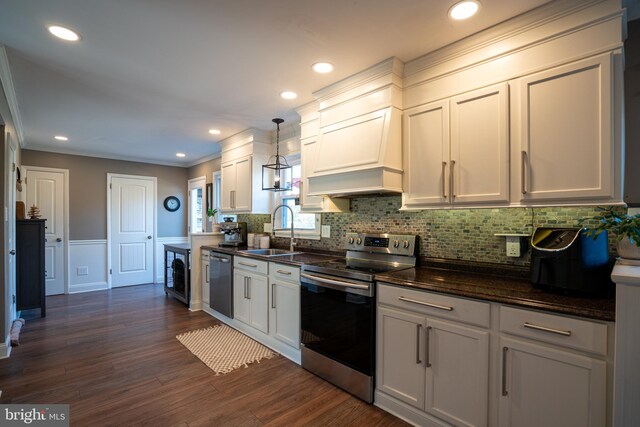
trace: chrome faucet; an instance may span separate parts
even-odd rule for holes
[[[291,207],[285,204],[281,204],[276,207],[273,212],[272,217],[272,225],[275,225],[275,215],[279,208],[288,208],[291,214],[291,224],[290,233],[291,231],[290,240],[290,252],[294,251],[294,247],[296,243],[294,236],[294,226],[293,221],[294,215],[293,211]],[[284,228],[282,229],[278,229],[272,228],[272,236],[275,237],[276,231],[284,231],[289,229]]]

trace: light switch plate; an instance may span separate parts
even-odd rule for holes
[[[77,269],[77,275],[80,276],[84,276],[88,275],[88,266],[78,266]]]
[[[321,237],[324,238],[330,238],[330,226],[328,225],[322,225],[321,230]]]
[[[272,223],[264,223],[263,226],[263,231],[266,233],[271,233],[273,229]]]
[[[506,255],[509,257],[521,257],[521,238],[518,236],[506,236]]]

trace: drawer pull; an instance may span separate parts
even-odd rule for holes
[[[502,393],[501,391],[502,396],[508,396],[507,385],[507,365],[506,367],[507,359],[508,347],[503,347],[502,350],[502,384],[501,382]]]
[[[276,270],[277,273],[285,275],[291,275],[292,273],[288,271],[280,270]]]
[[[537,325],[526,322],[522,325],[526,328],[542,331],[556,334],[564,336],[571,336],[572,332],[571,331],[559,330],[542,326]]]
[[[453,311],[454,308],[452,307],[435,304],[417,300],[412,299],[401,296],[398,299],[402,301],[408,302],[412,303],[426,306],[443,310],[448,311]]]
[[[427,326],[425,335],[426,339],[425,346],[425,359],[426,361],[425,366],[427,367],[431,367],[432,365],[430,362],[429,358],[430,348],[430,332],[432,328],[431,326]]]
[[[242,262],[238,262],[239,265],[245,266],[253,268],[257,268],[259,266],[255,264],[250,264]]]
[[[422,362],[420,358],[420,334],[422,326],[421,324],[417,324],[416,327],[416,364],[421,364]]]

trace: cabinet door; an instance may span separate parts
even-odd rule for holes
[[[406,208],[444,204],[448,204],[450,200],[449,175],[449,102],[446,100],[417,107],[404,112],[404,184],[403,203]]]
[[[509,134],[508,83],[504,83],[451,98],[451,157],[450,174],[452,178],[451,189],[453,203],[507,203],[509,199]]]
[[[458,426],[486,426],[488,421],[488,400],[489,390],[488,383],[489,361],[489,333],[450,322],[429,319],[427,320],[426,337],[428,354],[426,372],[426,395],[425,410],[433,415]]]
[[[208,306],[210,301],[209,276],[210,261],[208,256],[206,257],[202,256],[201,259],[201,278],[202,294],[202,298],[203,304]]]
[[[525,77],[517,81],[520,102],[519,109],[520,141],[519,166],[521,201],[550,200],[593,199],[613,197],[613,157],[614,137],[612,123],[612,61],[609,53]]]
[[[248,297],[248,277],[245,273],[234,271],[234,280],[233,287],[234,293],[233,297],[234,301],[234,318],[246,324],[251,324],[250,301]]]
[[[419,409],[424,409],[425,397],[425,386],[424,317],[386,308],[378,307],[377,316],[376,388],[388,394]]]
[[[265,333],[268,333],[268,307],[269,302],[268,291],[268,282],[266,276],[251,274],[247,274],[248,280],[248,295],[250,302],[250,325],[259,330]]]
[[[501,384],[502,388],[499,406],[499,416],[500,426],[527,427],[593,427],[605,425],[606,391],[606,362],[564,351],[507,338],[501,338]]]
[[[251,157],[247,157],[236,162],[236,185],[234,199],[234,211],[251,211],[252,191],[252,161]]]
[[[300,285],[283,281],[271,279],[270,290],[270,334],[279,340],[297,349],[300,348]]]
[[[230,211],[233,207],[233,196],[236,186],[236,167],[235,163],[231,162],[221,166],[221,211]]]
[[[317,137],[301,140],[301,176],[302,174],[300,193],[300,202],[302,211],[321,211],[323,207],[323,197],[319,196],[308,196],[308,176],[312,173],[313,167],[313,162],[316,156],[317,148]]]

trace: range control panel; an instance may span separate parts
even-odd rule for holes
[[[416,235],[377,234],[355,233],[347,233],[345,247],[347,250],[367,252],[382,253],[413,256],[416,249]]]

